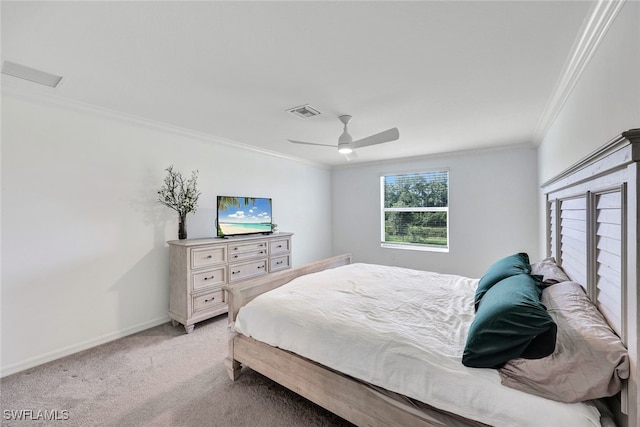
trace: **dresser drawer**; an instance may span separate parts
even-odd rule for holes
[[[242,252],[230,253],[229,258],[229,262],[232,263],[258,258],[263,258],[267,257],[267,251],[266,247],[261,249],[253,249],[250,251]]]
[[[215,285],[222,285],[226,283],[226,266],[223,265],[216,268],[193,274],[193,290],[197,290],[201,288],[210,286]]]
[[[290,252],[290,245],[291,239],[285,239],[273,240],[269,242],[269,247],[270,255],[276,255],[282,253],[286,253]]]
[[[246,252],[250,252],[254,253],[258,251],[263,250],[266,252],[268,245],[266,240],[260,240],[262,241],[249,242],[233,244],[229,244],[228,249],[231,261],[233,255],[242,253]]]
[[[282,256],[274,257],[270,258],[269,265],[269,272],[273,272],[281,270],[290,268],[291,264],[290,259],[290,255],[284,255]]]
[[[227,259],[226,245],[221,245],[221,246],[205,248],[191,249],[191,269],[198,269],[218,264],[225,263]]]
[[[216,291],[212,292],[193,297],[193,311],[194,313],[211,310],[218,308],[225,303],[224,298],[224,293],[221,289]]]
[[[267,272],[267,259],[264,259],[256,261],[242,264],[234,264],[229,266],[229,282],[232,282],[246,279],[268,273]]]

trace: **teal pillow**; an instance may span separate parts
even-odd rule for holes
[[[515,358],[537,359],[548,356],[555,350],[557,326],[540,300],[543,284],[528,274],[517,274],[502,280],[490,288],[483,297],[468,333],[462,361],[465,366],[483,368],[500,368],[508,361]]]
[[[526,253],[518,253],[504,258],[496,262],[490,266],[480,280],[475,295],[475,308],[477,312],[479,302],[490,288],[502,280],[508,277],[519,274],[527,274],[531,273],[531,267],[528,254]]]

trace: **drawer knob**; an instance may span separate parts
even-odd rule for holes
[[[215,276],[211,276],[209,277],[205,277],[204,280],[207,281],[205,280],[210,280],[215,278]]]
[[[264,265],[261,265],[256,268],[261,269],[265,267]]]
[[[238,258],[238,255],[236,255],[232,256],[236,259]]]
[[[205,258],[211,259],[212,257],[212,255],[209,255]]]
[[[207,303],[215,300],[215,297],[213,297],[209,299],[205,299],[204,302]]]
[[[283,261],[278,261],[277,260],[276,265],[279,265],[283,263]]]
[[[232,274],[239,274],[240,272],[240,270],[236,271],[233,271]]]
[[[278,245],[277,248],[282,248],[282,245]]]

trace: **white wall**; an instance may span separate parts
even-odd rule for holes
[[[1,367],[4,375],[167,321],[168,299],[168,248],[165,242],[177,238],[177,214],[155,201],[169,164],[189,176],[192,170],[199,170],[199,188],[202,192],[197,213],[188,215],[189,238],[205,237],[214,235],[215,199],[217,194],[273,197],[274,222],[281,231],[293,231],[293,263],[299,265],[332,255],[328,230],[330,214],[330,169],[237,148],[99,113],[17,97],[2,96],[2,330]]]
[[[546,135],[538,150],[539,179],[541,184],[580,160],[625,130],[640,127],[640,2],[627,0],[587,66],[561,111]],[[544,202],[541,197],[540,224],[544,223]],[[541,227],[540,241],[545,242],[545,228]]]
[[[574,163],[580,160],[623,131],[640,125],[640,1],[626,1],[611,27],[593,56],[564,106],[546,135],[539,149],[540,180],[544,182]]]
[[[352,252],[355,261],[386,264],[479,278],[491,263],[504,256],[521,251],[533,254],[538,253],[537,230],[537,178],[536,153],[534,149],[520,148],[445,155],[348,167],[334,170],[332,187],[333,225],[333,245],[335,253]],[[449,169],[450,189],[450,253],[414,251],[380,247],[380,188],[379,179],[380,175],[427,171],[442,168]]]

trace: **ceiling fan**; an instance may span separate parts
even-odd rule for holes
[[[373,135],[354,141],[352,137],[348,132],[347,126],[353,117],[349,115],[342,115],[338,118],[344,125],[344,130],[338,140],[338,152],[344,155],[347,160],[351,160],[357,157],[357,156],[354,150],[358,148],[384,143],[396,140],[399,138],[399,131],[395,127]],[[336,147],[335,145],[307,142],[295,140],[288,140],[292,143],[310,145]]]

